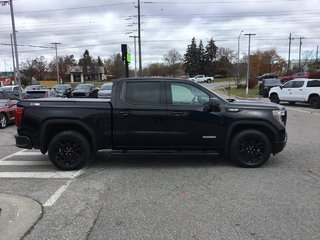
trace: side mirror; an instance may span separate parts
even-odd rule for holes
[[[211,112],[217,110],[215,109],[219,109],[220,111],[220,106],[221,102],[216,98],[210,98],[208,103],[204,105],[206,106],[204,107],[203,111],[206,112]]]
[[[281,90],[283,87],[283,85],[282,85],[279,86]]]

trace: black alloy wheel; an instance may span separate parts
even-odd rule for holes
[[[90,157],[90,146],[87,139],[80,133],[75,131],[66,131],[58,134],[53,138],[49,145],[48,153],[50,161],[58,168],[62,170],[74,170],[82,168],[88,161]]]
[[[269,159],[271,152],[271,145],[269,140],[265,134],[257,130],[245,130],[240,132],[236,134],[231,144],[230,154],[233,161],[243,167],[249,167],[251,168],[258,167],[265,163]]]
[[[310,106],[311,108],[315,108],[316,109],[320,107],[320,97],[316,96],[312,96],[309,101]]]
[[[1,129],[6,127],[7,125],[7,119],[5,114],[4,113],[0,113],[0,127]]]

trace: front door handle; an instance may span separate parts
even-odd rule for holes
[[[179,116],[183,115],[183,112],[181,111],[174,111],[170,113],[174,116]]]

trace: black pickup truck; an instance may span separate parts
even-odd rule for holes
[[[276,154],[283,150],[287,140],[286,127],[287,112],[283,106],[272,103],[262,103],[250,101],[228,100],[199,84],[188,80],[180,79],[150,78],[114,79],[111,99],[45,99],[23,100],[18,103],[16,114],[17,133],[15,136],[17,148],[38,149],[44,154],[48,152],[49,158],[56,167],[63,170],[72,170],[82,168],[97,151],[103,149],[126,150],[179,150],[222,153],[238,164],[245,167],[258,167],[267,161],[271,153]]]

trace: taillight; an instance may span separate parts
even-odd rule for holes
[[[17,127],[19,127],[21,123],[23,114],[23,108],[21,107],[17,107],[15,111],[15,123]]]

